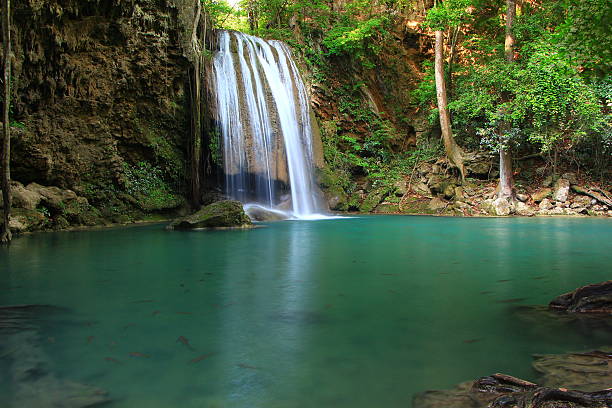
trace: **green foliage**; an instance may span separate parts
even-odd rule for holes
[[[145,210],[157,210],[176,207],[181,201],[180,197],[173,193],[163,176],[163,171],[158,167],[154,166],[147,162],[140,162],[133,166],[124,163],[125,184],[127,192],[137,200],[139,205]]]
[[[376,42],[370,41],[373,38],[380,38],[388,34],[386,27],[389,21],[386,17],[376,17],[363,21],[352,19],[345,15],[340,22],[327,32],[323,40],[323,44],[328,48],[328,55],[344,55],[348,54],[359,59],[364,59],[368,50],[375,52],[379,50]],[[370,64],[369,68],[374,68]]]
[[[221,140],[219,131],[216,129],[209,134],[209,151],[211,156],[212,162],[216,165],[221,165],[222,161]]]
[[[432,30],[444,30],[449,27],[456,27],[466,22],[470,18],[469,9],[473,2],[472,0],[447,0],[440,3],[428,11],[426,19],[426,26]]]

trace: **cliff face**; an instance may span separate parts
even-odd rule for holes
[[[188,108],[188,71],[190,63],[183,45],[190,36],[189,18],[194,10],[171,0],[25,0],[15,4],[13,20],[14,58],[14,86],[13,118],[23,129],[16,132],[12,153],[12,178],[25,184],[33,182],[73,190],[101,210],[103,217],[113,219],[113,214],[126,213],[138,218],[138,211],[166,210],[180,206],[184,184],[189,127]],[[140,172],[147,175],[148,185],[137,185]],[[158,196],[151,202],[151,193]]]

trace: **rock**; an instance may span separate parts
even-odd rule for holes
[[[454,190],[454,199],[460,201],[464,199],[463,188],[459,186],[456,186]]]
[[[257,205],[247,205],[244,209],[246,213],[252,221],[276,221],[288,219],[288,215],[284,212],[267,208]]]
[[[437,197],[434,197],[428,204],[428,208],[433,211],[438,211],[443,209],[447,207],[448,203],[441,199]]]
[[[553,208],[553,206],[549,199],[547,197],[540,202],[539,207],[540,210],[549,210]]]
[[[481,208],[489,214],[497,216],[507,216],[511,214],[514,210],[514,204],[508,200],[503,198],[498,198],[494,199],[489,199],[481,201]]]
[[[515,206],[515,210],[518,215],[523,216],[533,216],[535,215],[535,211],[529,206],[523,202],[519,201],[518,201]]]
[[[560,178],[555,185],[553,196],[554,201],[563,202],[567,201],[569,195],[570,183],[567,179]]]
[[[402,178],[394,183],[395,193],[396,196],[404,196],[407,192],[406,180]]]
[[[166,228],[170,229],[188,229],[211,228],[246,228],[252,225],[250,218],[246,215],[240,202],[227,200],[214,203],[203,207],[195,213],[186,217],[181,218],[174,221]]]
[[[612,357],[611,350],[605,349],[585,352],[554,355],[539,355],[534,357],[533,367],[542,375],[537,384],[505,374],[495,374],[470,382],[464,382],[449,390],[431,390],[416,394],[413,400],[412,408],[514,408],[518,407],[565,408],[608,408],[612,402],[612,391],[609,387],[612,375],[609,364]]]
[[[584,207],[589,207],[592,203],[591,204],[592,199],[586,196],[582,195],[577,195],[572,201],[571,208]]]
[[[425,196],[429,196],[433,195],[429,187],[423,182],[420,181],[415,183],[411,184],[411,190],[417,194]]]
[[[612,280],[581,287],[571,292],[563,294],[552,300],[549,304],[550,309],[565,311],[571,313],[588,313],[607,314],[612,315]]]
[[[454,197],[455,193],[455,186],[452,184],[446,184],[444,187],[443,194],[445,198],[450,199]]]
[[[363,202],[361,204],[359,209],[363,212],[370,212],[374,210],[379,203],[381,203],[384,198],[388,192],[386,188],[380,188],[370,192]]]
[[[518,193],[516,195],[516,199],[521,202],[526,202],[529,198],[530,197],[526,194]]]
[[[490,154],[482,153],[467,153],[465,159],[464,163],[467,174],[471,176],[475,176],[479,178],[487,178],[492,167],[492,157]]]
[[[44,205],[52,209],[61,210],[66,203],[77,199],[77,195],[71,190],[63,190],[55,186],[47,187],[34,183],[29,183],[26,189],[42,196],[41,200]]]
[[[610,194],[608,193],[606,194],[603,190],[599,189],[590,189],[582,187],[575,185],[571,185],[572,190],[579,194],[586,195],[591,197],[597,201],[608,206],[612,206],[612,199],[609,199]],[[592,202],[594,204],[596,203]]]
[[[546,177],[542,183],[542,186],[546,188],[551,187],[551,186],[553,183],[553,179],[552,175],[547,177]]]
[[[544,188],[537,191],[531,195],[533,201],[537,203],[551,196],[552,192],[552,189],[548,188]]]
[[[422,175],[426,175],[430,173],[432,173],[432,166],[430,163],[424,162],[420,164],[419,164],[417,168],[417,171]]]
[[[20,182],[11,182],[12,207],[18,208],[22,208],[31,210],[35,210],[40,203],[42,196],[38,193],[27,190]],[[0,208],[3,208],[3,202],[0,189]]]
[[[572,172],[567,172],[569,173],[564,173],[561,177],[561,179],[564,179],[570,182],[570,184],[574,184],[573,185],[577,184],[577,178],[576,174]]]
[[[22,233],[28,230],[28,224],[26,218],[27,217],[19,216],[12,216],[9,222],[9,226],[12,232]]]

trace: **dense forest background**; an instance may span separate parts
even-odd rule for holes
[[[609,45],[612,3],[605,0],[445,0],[356,1],[246,0],[233,4],[211,0],[138,0],[121,2],[92,0],[24,1],[12,5],[11,163],[16,230],[33,230],[134,220],[179,213],[219,198],[222,183],[219,133],[210,112],[212,63],[216,48],[214,29],[237,30],[289,43],[310,92],[312,109],[317,121],[325,162],[318,170],[318,179],[332,211],[449,213],[463,215],[520,213],[514,209],[487,211],[481,203],[498,195],[500,173],[510,175],[511,194],[536,209],[566,214],[574,203],[580,212],[607,215],[612,162],[611,81],[612,49]],[[554,199],[557,180],[566,178],[576,193],[588,196],[578,203],[565,198],[541,205],[544,198]],[[444,103],[437,91],[436,80],[445,82]],[[499,165],[504,156],[508,166]],[[527,208],[522,215],[534,215]]]
[[[285,40],[300,53],[314,77],[315,87],[329,85],[339,67],[355,79],[399,75],[408,75],[411,82],[397,99],[386,104],[388,112],[377,112],[360,105],[359,98],[350,98],[367,86],[367,80],[356,80],[334,91],[340,98],[340,111],[361,122],[359,138],[341,133],[340,140],[327,140],[328,156],[334,154],[331,144],[344,150],[340,167],[359,167],[367,175],[375,177],[409,158],[411,149],[390,147],[410,114],[423,113],[433,127],[438,121],[433,64],[434,32],[443,31],[446,83],[453,130],[458,144],[468,151],[496,152],[504,146],[515,152],[518,158],[539,154],[554,174],[559,166],[572,166],[603,180],[609,171],[612,145],[609,110],[612,85],[609,73],[612,60],[610,43],[611,4],[605,0],[517,1],[517,14],[512,30],[515,37],[514,64],[506,64],[504,45],[507,2],[494,0],[398,1],[243,1],[235,8],[224,2],[208,0],[203,2],[217,27],[240,30],[264,37]],[[410,39],[417,41],[421,56],[409,62],[419,65],[410,73],[398,72],[406,55],[398,48],[405,48]],[[406,83],[406,78],[400,78],[386,86],[392,88]],[[390,98],[396,90],[390,89],[381,98]],[[419,154],[432,154],[422,150],[432,146],[419,146]],[[323,129],[333,127],[334,123],[324,123]]]

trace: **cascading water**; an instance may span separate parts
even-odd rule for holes
[[[213,60],[217,109],[217,118],[222,141],[226,191],[229,196],[243,202],[252,202],[268,208],[290,210],[292,216],[299,218],[308,218],[320,212],[319,193],[314,181],[313,147],[308,98],[305,88],[287,45],[278,41],[268,41],[239,32],[219,31],[219,49]],[[288,186],[291,199],[285,198]]]

